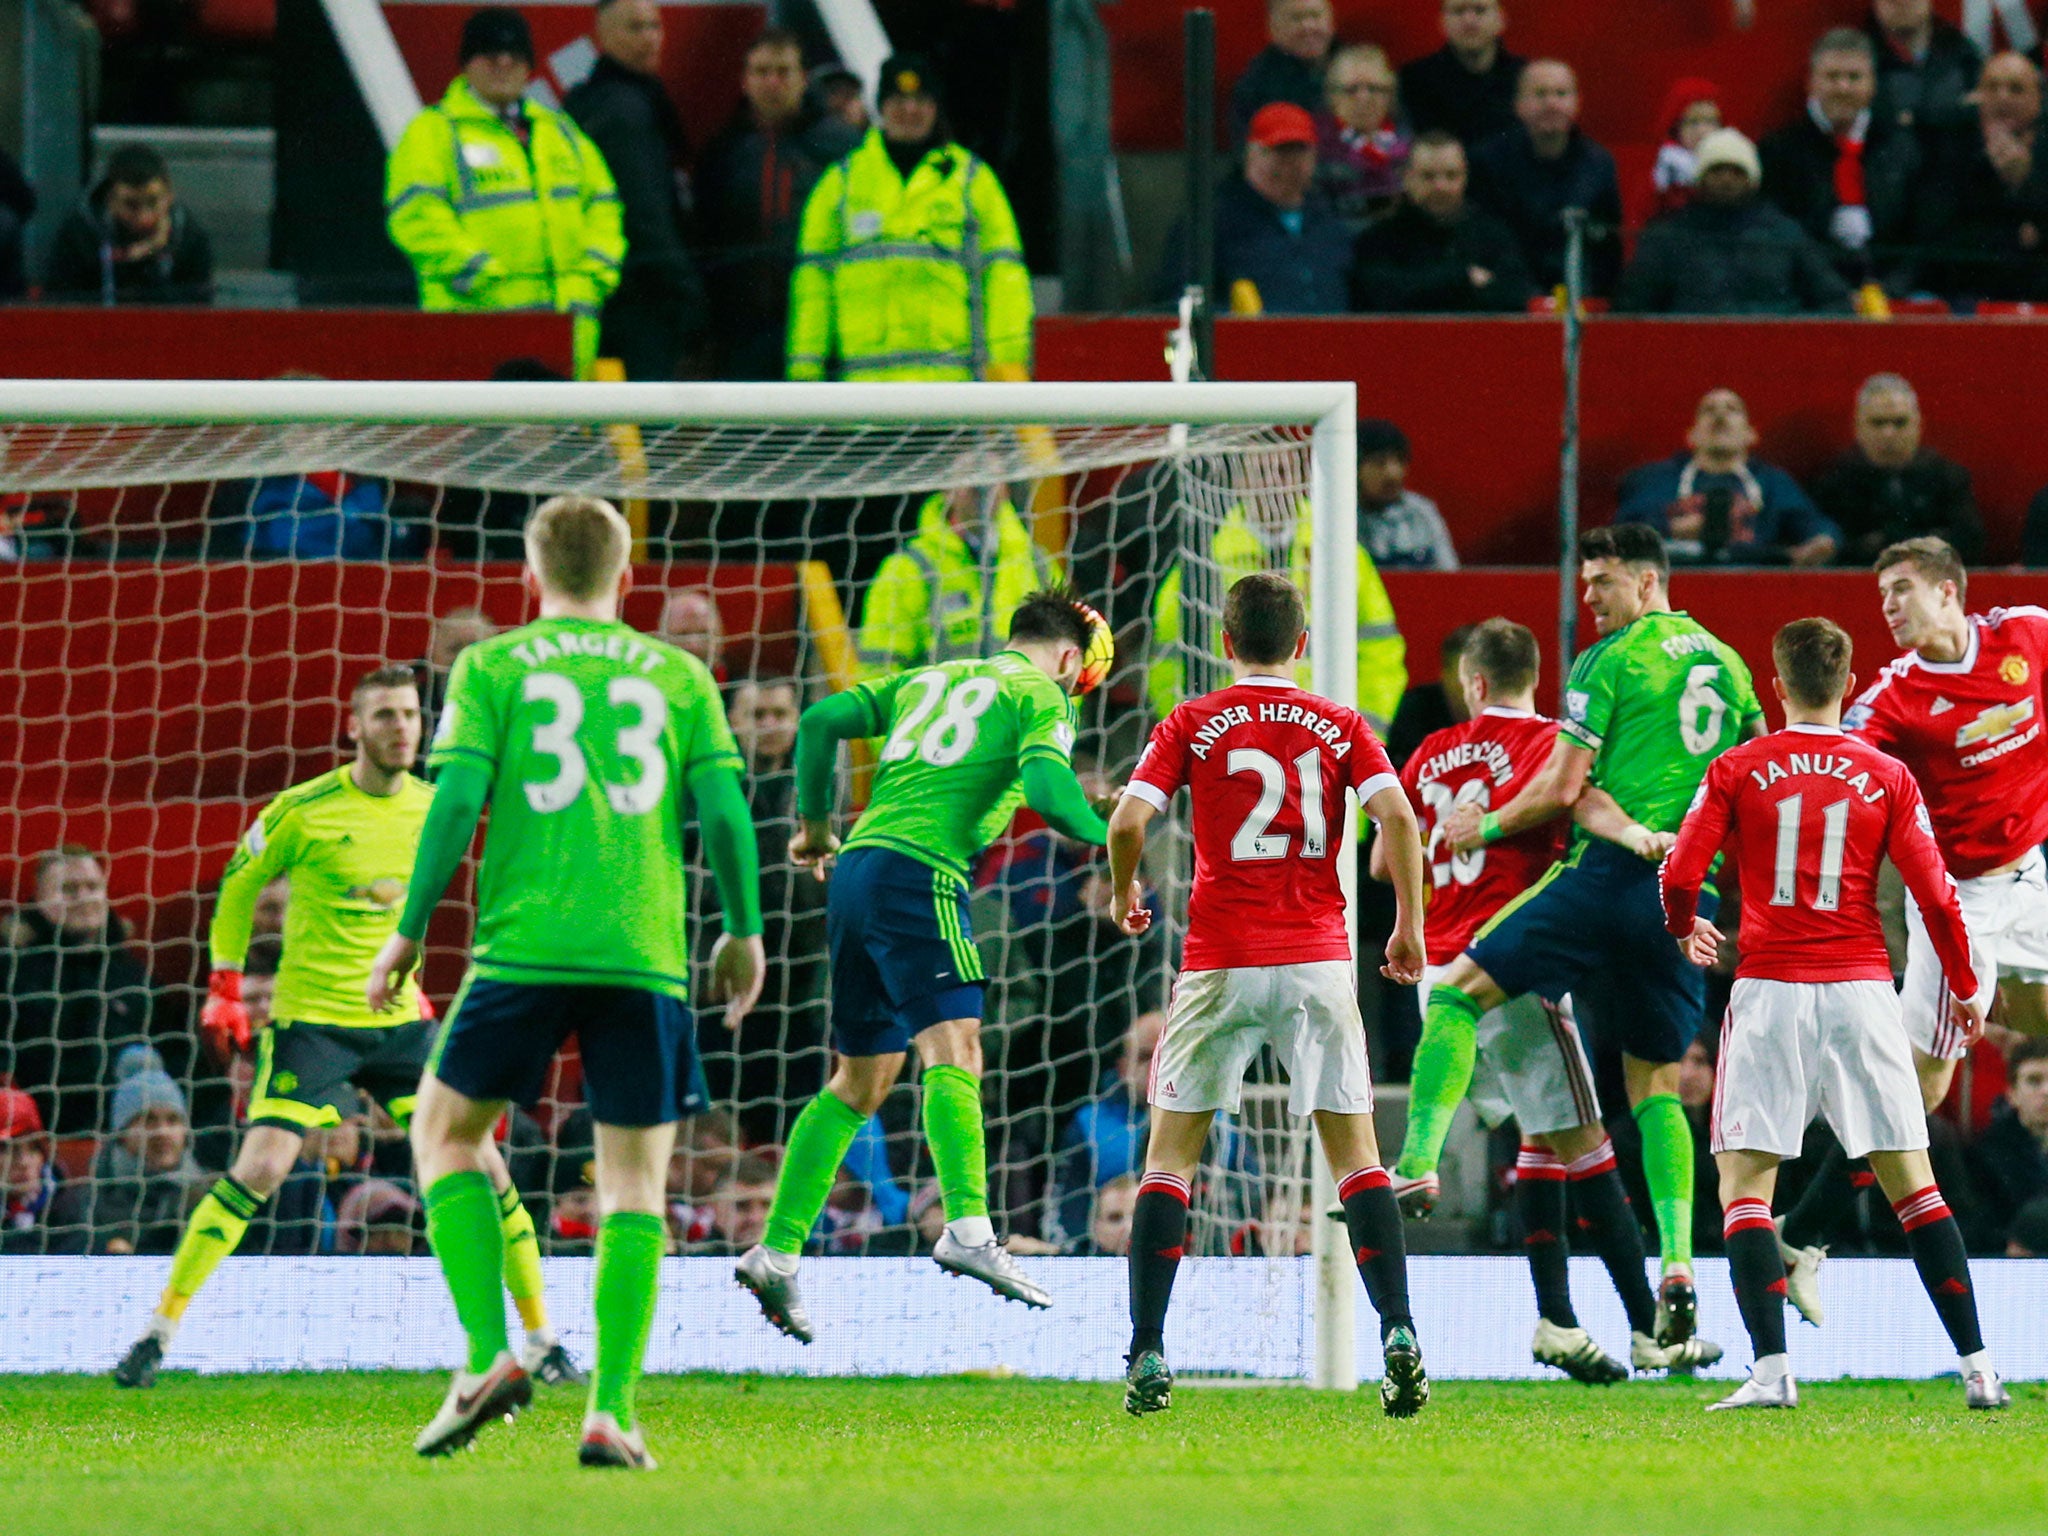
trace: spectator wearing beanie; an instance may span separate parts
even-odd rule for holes
[[[207,1180],[191,1153],[189,1114],[185,1097],[152,1049],[132,1045],[118,1059],[106,1140],[94,1161],[89,1182],[66,1190],[58,1220],[76,1220],[90,1227],[89,1248],[92,1253],[163,1254],[174,1252],[185,1219],[204,1191]]]
[[[1405,486],[1412,455],[1407,437],[1395,423],[1381,419],[1363,419],[1356,427],[1356,461],[1358,469],[1359,538],[1378,569],[1456,570],[1460,564],[1438,504]]]
[[[1672,83],[1663,100],[1659,118],[1664,137],[1651,171],[1657,212],[1668,212],[1690,203],[1698,171],[1696,151],[1706,135],[1724,126],[1717,85],[1702,77],[1684,77]]]
[[[1652,223],[1643,233],[1634,260],[1625,271],[1616,307],[1623,312],[1701,315],[1777,315],[1851,312],[1851,292],[1820,247],[1784,212],[1756,195],[1762,171],[1755,145],[1736,129],[1722,128],[1704,136],[1697,151],[1699,174],[1692,203]]]
[[[576,373],[586,377],[598,351],[600,308],[619,283],[625,244],[616,185],[598,148],[567,114],[526,97],[535,54],[527,24],[518,11],[491,6],[470,15],[462,31],[459,72],[440,102],[422,111],[406,129],[387,164],[386,214],[392,240],[414,265],[424,310],[435,311],[552,310],[572,315]]]

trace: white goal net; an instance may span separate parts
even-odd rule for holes
[[[1348,702],[1356,689],[1354,562],[1304,556],[1354,545],[1350,385],[689,386],[286,384],[0,384],[0,557],[16,564],[1,618],[5,853],[13,872],[0,1069],[32,1107],[46,1166],[10,1193],[0,1289],[15,1258],[171,1251],[183,1215],[232,1157],[254,1067],[197,1029],[213,897],[232,845],[269,797],[344,760],[344,701],[356,677],[382,664],[413,665],[430,715],[460,647],[530,616],[520,573],[520,525],[540,497],[572,491],[615,499],[640,538],[626,621],[696,651],[717,673],[744,753],[759,842],[770,975],[762,1004],[734,1035],[707,1008],[698,1035],[714,1108],[686,1126],[669,1181],[674,1252],[716,1259],[756,1237],[789,1123],[825,1080],[831,1044],[822,887],[791,867],[793,719],[802,706],[865,675],[999,647],[1009,605],[1035,586],[1065,580],[1112,619],[1120,651],[1109,683],[1083,702],[1077,767],[1098,792],[1121,784],[1161,706],[1223,677],[1216,642],[1222,590],[1244,557],[1311,577],[1313,686]],[[1109,926],[1104,865],[1024,816],[975,870],[974,936],[988,974],[984,1098],[995,1221],[1061,1285],[1062,1257],[1121,1253],[1145,1139],[1144,1077],[1172,976],[1188,880],[1184,830],[1156,840],[1148,868],[1165,921],[1136,941]],[[1339,1251],[1319,1312],[1312,1250],[1324,1245],[1306,1139],[1271,1068],[1211,1139],[1191,1239],[1183,1290],[1242,1306],[1175,1357],[1183,1368],[1350,1379],[1350,1272]],[[426,1252],[402,1133],[367,1094],[319,1132],[240,1252],[293,1261]],[[926,1253],[940,1223],[911,1074],[856,1144],[812,1245],[820,1256],[902,1260]],[[551,1256],[590,1252],[589,1131],[571,1048],[541,1101],[509,1117],[505,1150]],[[1034,1363],[1119,1351],[1125,1328],[1120,1280],[1080,1265]],[[720,1341],[680,1363],[792,1368],[767,1326],[735,1309],[700,1321]],[[444,1009],[460,977],[469,916],[465,876],[431,931],[426,990]],[[859,1313],[917,1331],[937,1323],[919,1286],[891,1281]],[[719,931],[716,893],[698,870],[690,919],[700,960]],[[142,1320],[108,1300],[83,1314],[109,1352]],[[863,802],[865,756],[856,750],[840,780],[849,817]],[[249,986],[260,1006],[279,940],[252,949]],[[291,896],[269,892],[257,924],[275,935]]]

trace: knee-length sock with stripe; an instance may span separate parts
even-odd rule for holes
[[[1786,1272],[1769,1203],[1759,1198],[1738,1198],[1724,1210],[1724,1243],[1738,1304],[1758,1362],[1786,1354],[1785,1308],[1787,1292]]]
[[[1145,1349],[1163,1350],[1163,1331],[1177,1268],[1182,1257],[1188,1223],[1190,1192],[1186,1181],[1166,1172],[1147,1172],[1142,1179],[1134,1207],[1129,1257],[1132,1333],[1130,1352],[1132,1358]]]
[[[1403,1220],[1385,1168],[1373,1166],[1350,1173],[1339,1181],[1338,1190],[1354,1258],[1371,1303],[1379,1314],[1382,1339],[1395,1327],[1413,1327],[1406,1276]]]
[[[1932,1184],[1894,1203],[1919,1275],[1958,1355],[1967,1357],[1983,1351],[1983,1339],[1961,1231],[1938,1188]]]
[[[1569,1247],[1566,1227],[1567,1179],[1565,1165],[1554,1153],[1538,1145],[1525,1143],[1518,1154],[1513,1198],[1540,1316],[1555,1326],[1568,1329],[1578,1327],[1569,1289]]]
[[[1567,1164],[1569,1190],[1579,1229],[1583,1231],[1600,1257],[1625,1307],[1632,1332],[1651,1334],[1655,1324],[1655,1300],[1646,1276],[1642,1232],[1619,1174],[1612,1142],[1603,1139],[1598,1147]]]

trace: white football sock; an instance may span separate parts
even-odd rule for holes
[[[955,1241],[966,1247],[982,1247],[994,1241],[995,1235],[991,1219],[986,1216],[970,1216],[951,1221],[946,1224],[946,1231]]]

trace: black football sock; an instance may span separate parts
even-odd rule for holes
[[[1413,1327],[1407,1284],[1403,1220],[1385,1169],[1375,1166],[1353,1172],[1340,1181],[1338,1190],[1352,1251],[1368,1296],[1379,1315],[1382,1340],[1395,1327]]]
[[[1131,1359],[1146,1349],[1163,1351],[1163,1331],[1177,1268],[1182,1257],[1188,1221],[1190,1194],[1187,1183],[1173,1174],[1149,1171],[1142,1179],[1133,1212],[1129,1259],[1132,1327]]]
[[[1871,1182],[1866,1159],[1851,1161],[1837,1142],[1822,1158],[1808,1184],[1786,1217],[1781,1231],[1786,1245],[1798,1248],[1828,1244],[1842,1228],[1859,1188]]]
[[[1980,1353],[1983,1343],[1975,1297],[1968,1269],[1965,1244],[1960,1229],[1937,1186],[1930,1185],[1892,1204],[1904,1229],[1917,1270],[1959,1357]]]
[[[1604,1139],[1599,1147],[1567,1165],[1570,1197],[1579,1225],[1600,1257],[1624,1306],[1632,1332],[1650,1334],[1655,1328],[1655,1299],[1646,1276],[1642,1232],[1622,1183],[1611,1142]]]
[[[1744,1198],[1731,1202],[1724,1211],[1725,1248],[1738,1303],[1757,1360],[1786,1353],[1785,1303],[1787,1292],[1786,1272],[1769,1204],[1762,1199]]]
[[[1540,1316],[1557,1327],[1570,1329],[1578,1326],[1569,1291],[1569,1249],[1566,1230],[1566,1174],[1563,1162],[1547,1149],[1533,1144],[1523,1144],[1517,1158],[1514,1204],[1530,1269]]]

